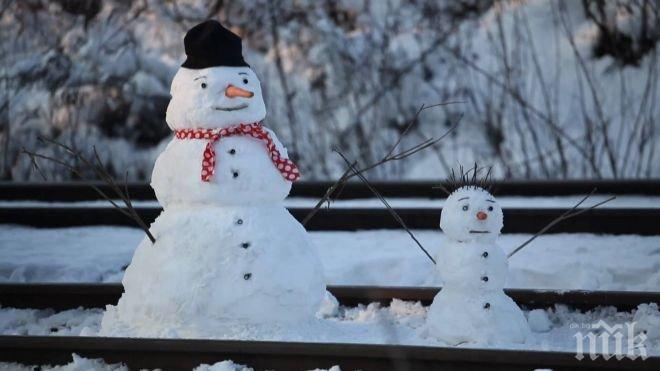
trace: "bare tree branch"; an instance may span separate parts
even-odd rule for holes
[[[559,2],[559,18],[566,34],[579,67],[582,71],[589,90],[598,119],[603,141],[604,150],[607,156],[614,179],[619,177],[618,169],[616,165],[616,156],[609,140],[609,122],[605,115],[596,89],[595,84],[583,58],[579,51],[575,41],[566,16],[567,10],[563,2]]]
[[[27,154],[30,158],[32,166],[32,168],[36,170],[45,182],[47,178],[41,169],[41,167],[39,166],[35,156],[30,154],[25,148],[22,148],[22,152]]]
[[[273,49],[276,69],[279,80],[285,97],[284,102],[290,130],[293,160],[297,160],[300,152],[297,146],[299,142],[297,135],[298,128],[295,110],[293,106],[293,101],[295,97],[295,92],[289,86],[288,79],[284,70],[283,64],[283,60],[280,49],[280,40],[278,19],[281,6],[281,1],[267,1],[270,24],[270,32],[273,44]]]
[[[493,84],[499,87],[510,96],[524,108],[528,110],[535,116],[547,124],[550,129],[551,129],[573,146],[580,154],[586,158],[589,158],[589,154],[578,141],[566,133],[565,130],[558,125],[548,116],[539,109],[535,107],[524,98],[520,94],[517,90],[512,89],[492,74],[485,70],[463,55],[459,51],[445,45],[438,46],[447,51],[454,57],[459,60]]]

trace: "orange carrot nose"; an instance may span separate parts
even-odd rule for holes
[[[486,213],[479,211],[476,215],[477,219],[479,220],[483,220],[487,219],[488,215]]]
[[[234,85],[229,85],[226,89],[225,91],[225,95],[230,98],[238,97],[249,98],[253,97],[255,93],[233,86]]]

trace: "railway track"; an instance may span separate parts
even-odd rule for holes
[[[5,283],[0,285],[0,303],[3,307],[66,310],[80,307],[87,308],[104,308],[109,304],[116,304],[123,292],[122,284],[89,284],[85,283],[65,284],[55,283],[17,284]],[[556,304],[564,304],[574,309],[589,310],[601,306],[615,306],[618,310],[627,311],[634,309],[641,303],[660,302],[660,292],[600,291],[569,291],[506,289],[506,293],[521,306],[531,309],[552,307]],[[408,301],[418,301],[428,306],[441,288],[350,286],[329,286],[328,290],[336,297],[340,304],[347,306],[377,302],[387,306],[395,298]]]
[[[0,224],[16,224],[47,228],[101,225],[134,226],[134,222],[111,207],[0,207]],[[605,208],[592,210],[566,223],[561,223],[552,228],[548,233],[589,233],[655,235],[660,232],[657,222],[660,218],[660,208],[642,209]],[[385,208],[334,208],[320,210],[305,227],[312,231],[346,231],[380,229],[402,229]],[[567,209],[522,209],[504,209],[505,222],[503,233],[535,233],[552,220],[564,213]],[[396,208],[397,212],[411,229],[438,229],[441,208]],[[149,225],[160,213],[162,209],[155,207],[135,207],[138,213]],[[296,219],[301,220],[308,214],[311,209],[305,208],[290,208],[289,210]]]
[[[227,359],[261,370],[309,370],[340,365],[342,370],[382,371],[387,370],[465,370],[528,371],[540,369],[563,370],[660,370],[660,357],[650,357],[645,360],[616,359],[604,360],[601,356],[593,361],[588,357],[578,361],[572,352],[562,352],[457,348],[417,346],[320,343],[209,340],[102,338],[97,337],[21,336],[0,336],[0,360],[30,364],[64,364],[70,362],[72,352],[88,358],[102,358],[109,363],[125,363],[131,370],[160,368],[164,370],[190,370],[202,363],[212,364]]]
[[[644,361],[591,359],[586,358],[578,362],[573,353],[519,350],[478,349],[391,345],[208,340],[153,339],[41,336],[0,336],[0,361],[17,362],[29,364],[62,364],[70,362],[72,352],[90,358],[102,358],[109,363],[123,362],[133,369],[158,367],[167,370],[189,370],[202,363],[212,363],[227,359],[259,369],[297,370],[340,365],[343,370],[435,370],[439,369],[462,370],[532,370],[540,368],[559,370],[602,370],[606,369],[633,370],[660,370],[660,358],[652,357]],[[79,307],[100,308],[117,302],[123,290],[121,284],[0,284],[0,303],[3,307],[65,310]],[[567,291],[507,290],[508,294],[520,305],[529,308],[545,308],[561,303],[583,311],[601,306],[614,305],[620,310],[631,310],[641,303],[660,302],[660,293]],[[333,286],[329,288],[341,304],[350,306],[378,302],[387,305],[394,298],[419,301],[428,305],[439,289],[432,288],[343,286]]]
[[[189,370],[202,363],[213,363],[227,359],[259,369],[297,370],[340,365],[343,370],[530,370],[541,369],[564,370],[660,370],[660,357],[652,357],[645,360],[585,359],[578,361],[572,352],[430,347],[420,346],[239,341],[39,336],[0,336],[0,360],[30,364],[64,364],[71,361],[71,352],[90,358],[102,358],[109,363],[123,362],[133,369]],[[124,288],[118,284],[0,284],[0,305],[4,307],[64,310],[75,308],[101,308],[117,302]],[[589,310],[603,306],[614,306],[621,311],[631,311],[641,303],[660,302],[660,292],[613,292],[522,290],[505,290],[520,306],[530,309],[547,308],[561,303],[578,310]],[[89,225],[134,225],[111,207],[0,207],[0,223],[28,225],[38,227],[67,227]],[[657,235],[660,209],[633,209],[609,208],[592,210],[586,215],[558,225],[549,232]],[[493,184],[497,195],[552,196],[586,194],[595,186],[601,194],[632,194],[660,196],[660,181],[571,181],[543,182],[502,182]],[[39,201],[87,201],[100,199],[87,183],[0,183],[0,199],[8,201],[34,200]],[[309,230],[400,229],[385,209],[337,209],[322,209],[307,226]],[[440,288],[341,286],[328,287],[341,304],[348,306],[377,302],[387,306],[393,298],[429,304]],[[504,233],[534,233],[565,209],[506,209]],[[441,199],[445,196],[430,182],[376,183],[384,197]],[[398,212],[411,229],[437,229],[441,208],[400,208]],[[291,196],[319,198],[330,184],[321,182],[301,182],[294,185]],[[372,194],[361,183],[349,183],[339,198],[346,199],[373,198]],[[145,184],[129,184],[129,192],[134,200],[154,200],[153,191]],[[138,212],[150,223],[162,211],[156,207],[139,207]],[[292,215],[300,220],[310,211],[306,208],[291,208]]]
[[[110,207],[73,205],[15,207],[9,206],[0,207],[0,223],[27,225],[37,227],[66,227],[100,225],[134,226],[133,222]],[[576,181],[514,181],[496,182],[492,185],[498,195],[551,196],[586,194],[596,187],[599,194],[635,195],[660,196],[660,180],[600,181]],[[596,233],[653,235],[659,232],[656,221],[660,219],[660,208],[604,208],[594,210],[567,223],[561,223],[551,229],[549,233]],[[111,194],[106,184],[90,182],[38,183],[20,183],[0,182],[0,199],[4,201],[26,201],[70,202],[100,200],[99,195],[89,186],[92,184]],[[386,209],[380,208],[339,208],[323,209],[305,226],[310,230],[324,231],[340,230],[401,229],[400,225],[393,219]],[[503,233],[535,233],[549,222],[564,212],[565,208],[508,208],[504,210],[506,222]],[[445,197],[435,186],[435,182],[381,182],[374,185],[385,197],[408,198],[429,198],[429,203]],[[441,208],[396,208],[398,213],[411,229],[438,229]],[[320,198],[330,184],[326,182],[299,182],[294,185],[290,196]],[[373,194],[361,183],[350,182],[344,188],[338,198],[347,199],[373,198]],[[156,200],[153,191],[147,183],[130,183],[129,192],[134,200]],[[136,207],[137,212],[147,223],[151,223],[161,212],[160,207]],[[302,220],[312,209],[301,207],[289,208],[295,218]]]
[[[596,194],[637,195],[660,196],[660,180],[557,180],[529,181],[493,181],[493,191],[496,196],[560,196],[586,194],[596,187]],[[0,199],[14,201],[25,200],[48,201],[81,201],[96,200],[101,197],[89,186],[93,184],[109,194],[113,194],[108,186],[101,182],[75,182],[44,183],[40,182],[0,182]],[[406,181],[404,182],[371,182],[384,197],[411,198],[443,198],[446,196],[436,187],[439,182],[425,181]],[[298,182],[293,185],[291,197],[303,197],[320,198],[331,184],[330,182]],[[350,182],[345,185],[338,199],[374,198],[372,192],[360,182]],[[153,191],[147,183],[128,183],[128,189],[133,200],[156,200]]]

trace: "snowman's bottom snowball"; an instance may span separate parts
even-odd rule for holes
[[[167,337],[225,337],[229,332],[240,338],[249,338],[252,331],[276,331],[315,320],[326,292],[322,266],[304,228],[279,204],[256,207],[209,207],[168,209],[160,215],[150,229],[156,238],[155,245],[146,239],[137,249],[122,281],[125,291],[117,305],[108,307],[102,321],[100,335],[140,337],[144,336]]]
[[[108,306],[102,320],[102,327],[97,336],[143,338],[197,339],[242,340],[269,341],[308,341],[310,334],[317,332],[320,327],[319,323],[324,320],[314,318],[302,320],[297,323],[256,322],[233,319],[229,320],[220,320],[209,318],[195,318],[187,322],[167,323],[163,322],[147,321],[138,324],[127,322],[117,314],[117,306]]]
[[[432,337],[452,345],[456,345],[464,342],[488,344],[524,343],[530,332],[529,326],[522,312],[515,302],[502,291],[480,292],[471,293],[461,290],[443,288],[437,295],[429,309],[424,334],[425,336]],[[483,308],[487,304],[488,308]]]

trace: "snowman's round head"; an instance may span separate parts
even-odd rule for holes
[[[237,67],[222,66],[200,69],[180,68],[172,81],[171,92],[172,97],[167,109],[166,120],[169,126],[174,130],[197,128],[221,128],[243,123],[252,123],[261,121],[265,118],[266,110],[259,79],[251,68],[243,66]]]
[[[453,192],[447,199],[442,209],[441,216],[440,227],[449,239],[465,242],[471,241],[486,242],[493,242],[498,237],[503,226],[503,213],[501,208],[493,196],[487,191],[482,188],[474,186],[464,186]]]

